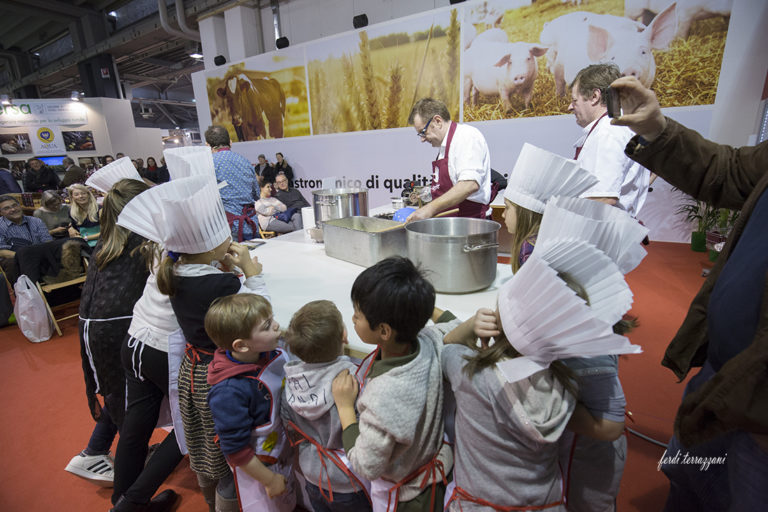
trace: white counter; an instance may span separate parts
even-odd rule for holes
[[[267,240],[265,244],[251,251],[251,256],[257,256],[263,267],[263,274],[271,296],[275,319],[279,322],[282,328],[287,328],[292,316],[302,305],[314,300],[324,299],[333,301],[342,313],[348,332],[350,348],[366,353],[371,351],[373,347],[362,342],[354,330],[352,323],[353,308],[350,297],[351,286],[364,267],[326,256],[323,244],[305,240],[304,232],[299,231]],[[453,312],[461,320],[473,315],[479,307],[495,308],[498,287],[512,276],[510,266],[499,264],[495,281],[485,290],[469,294],[437,294],[436,307]]]

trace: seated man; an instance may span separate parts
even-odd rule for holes
[[[70,249],[80,254],[80,241],[67,239],[53,241],[44,222],[38,218],[24,215],[18,202],[11,196],[5,195],[0,197],[0,263],[10,284],[14,284],[20,274],[25,274],[34,282],[39,280],[44,275],[58,275],[61,269],[59,261],[62,253],[62,244],[67,243],[75,246]],[[79,266],[79,257],[77,262]]]
[[[294,209],[289,222],[294,228],[294,230],[299,230],[303,228],[303,222],[301,212],[301,208],[311,206],[304,197],[301,192],[290,186],[288,178],[283,172],[279,172],[275,179],[276,189],[272,195],[285,205],[288,211]]]

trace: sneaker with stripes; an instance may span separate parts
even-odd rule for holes
[[[89,480],[103,487],[113,487],[114,471],[113,462],[109,454],[95,455],[86,455],[82,452],[71,459],[65,470],[85,479]]]

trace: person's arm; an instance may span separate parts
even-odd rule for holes
[[[478,190],[480,185],[475,181],[459,181],[444,194],[415,211],[406,219],[406,222],[431,218],[443,211],[456,206]]]
[[[276,211],[282,212],[286,211],[287,208],[285,204],[279,200],[275,198],[274,199],[274,207]]]
[[[7,258],[14,258],[16,253],[13,251],[9,249],[0,249],[0,257]]]
[[[354,407],[358,391],[358,383],[356,378],[345,369],[337,375],[332,384],[332,391],[342,425],[342,443],[354,470],[367,479],[373,480],[381,476],[389,464],[396,441],[392,435],[372,424],[367,424],[363,432],[360,431]]]
[[[473,317],[465,321],[444,336],[444,344],[450,344],[457,343],[472,347],[477,347],[477,338],[480,338],[483,346],[487,346],[487,341],[492,337],[500,335],[495,312],[487,308],[480,308]]]
[[[601,418],[595,418],[584,405],[577,403],[573,413],[567,425],[567,428],[577,434],[603,441],[613,441],[621,436],[624,430],[624,422],[617,422]]]
[[[25,170],[22,176],[22,181],[23,187],[25,192],[35,192],[37,183],[34,179],[33,171],[29,170]]]
[[[35,217],[30,217],[32,218],[28,218],[28,224],[30,227],[32,238],[35,243],[39,243],[51,241],[53,239],[47,228],[47,227],[43,221]]]
[[[707,140],[697,132],[663,116],[655,94],[633,77],[622,77],[611,85],[620,92],[623,115],[611,121],[615,124],[627,126],[639,135],[629,141],[625,151],[628,156],[694,198],[708,202],[717,207],[739,209],[765,173],[768,162],[768,141],[755,146],[747,146],[736,148]]]
[[[267,492],[269,498],[273,498],[286,492],[286,480],[283,475],[272,471],[263,464],[255,455],[247,464],[238,466],[250,476],[262,484]]]

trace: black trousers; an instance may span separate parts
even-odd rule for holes
[[[121,350],[121,359],[126,374],[127,396],[127,407],[115,456],[115,474],[112,500],[114,504],[122,494],[130,501],[136,503],[147,503],[182,459],[174,430],[166,436],[145,467],[145,460],[151,435],[155,429],[163,399],[168,393],[168,366],[167,353],[145,345],[128,335],[123,343]]]

